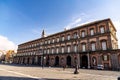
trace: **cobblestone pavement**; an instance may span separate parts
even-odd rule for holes
[[[43,69],[39,66],[33,66],[17,65],[8,65],[0,64],[0,80],[117,80],[118,76],[120,76],[120,72],[115,71],[111,71],[95,70],[83,69],[79,69],[79,74],[73,74],[74,70],[73,68],[67,68],[64,70],[61,68],[60,68],[44,67]]]

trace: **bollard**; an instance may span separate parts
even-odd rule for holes
[[[118,80],[120,80],[120,77],[118,77]]]

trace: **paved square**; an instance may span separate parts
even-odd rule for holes
[[[54,79],[56,80],[60,79],[58,80],[117,80],[118,76],[120,76],[120,72],[114,71],[109,71],[93,70],[83,69],[79,69],[79,74],[72,74],[74,73],[74,69],[72,68],[67,68],[64,70],[61,68],[60,68],[44,67],[43,69],[39,66],[30,66],[14,65],[6,65],[0,64],[0,79],[2,80],[2,78],[8,77],[9,79],[5,79],[7,80],[11,80],[10,79],[10,77],[12,77],[17,78],[14,80],[24,80],[24,79],[18,79],[22,77],[27,79],[25,79],[26,80],[28,79],[29,80],[31,79],[32,80],[31,78],[33,78],[33,80],[36,80],[36,79],[43,80],[49,79],[54,80]]]

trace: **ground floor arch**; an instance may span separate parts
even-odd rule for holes
[[[41,56],[38,56],[38,60],[37,64],[40,65],[41,65],[42,60]]]
[[[59,66],[59,57],[57,55],[55,58],[55,66]]]
[[[83,55],[81,58],[81,67],[84,68],[88,68],[88,59],[87,55]]]
[[[71,67],[71,56],[67,56],[66,61],[66,65],[69,67]]]

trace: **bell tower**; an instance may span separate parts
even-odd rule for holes
[[[47,36],[46,35],[44,30],[43,28],[42,35],[41,37],[43,38]]]

